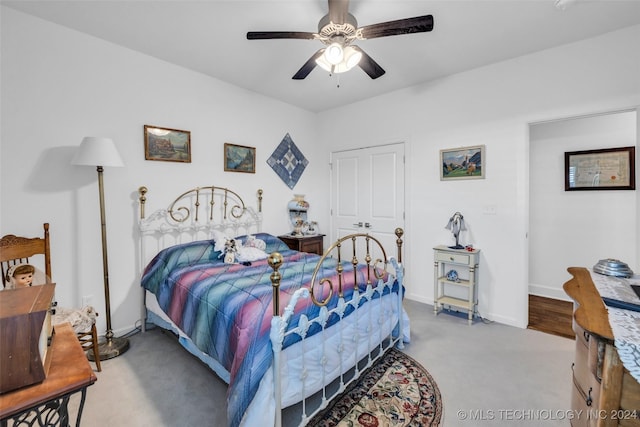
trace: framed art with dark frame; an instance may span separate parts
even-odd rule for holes
[[[256,148],[252,147],[237,145],[228,143],[224,143],[224,171],[250,173],[255,173]]]
[[[621,190],[635,190],[635,147],[622,147],[568,152],[564,152],[565,180],[565,191]]]
[[[152,160],[191,163],[191,149],[190,132],[182,130],[160,127],[148,125],[144,125],[144,134],[145,160]]]
[[[444,149],[440,150],[440,177],[441,181],[471,179],[481,179],[485,178],[485,145],[472,146],[449,149]]]

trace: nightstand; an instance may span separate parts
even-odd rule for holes
[[[305,235],[301,236],[285,235],[278,236],[290,249],[298,251],[322,255],[324,251],[323,240],[324,234],[317,234],[315,235]]]
[[[438,246],[434,248],[434,313],[437,315],[440,310],[445,306],[457,307],[466,310],[468,314],[468,324],[472,325],[474,316],[477,312],[478,297],[477,296],[477,273],[479,262],[479,249],[468,250],[462,249],[452,249],[445,246]],[[451,288],[460,288],[465,296],[459,295],[453,296],[446,291],[451,290]],[[467,272],[462,274],[465,278],[457,276],[461,272],[455,269],[461,269]]]

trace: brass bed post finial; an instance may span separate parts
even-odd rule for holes
[[[258,195],[258,212],[261,213],[262,211],[262,207],[263,191],[262,189],[258,189],[257,193]]]
[[[140,216],[140,220],[145,218],[145,212],[146,194],[148,190],[145,186],[141,186],[138,190],[139,194]]]
[[[278,252],[274,252],[269,255],[268,260],[268,265],[273,269],[273,273],[270,276],[271,281],[273,290],[273,316],[280,316],[279,297],[279,288],[281,279],[281,275],[278,270],[283,263],[283,256]]]
[[[397,245],[397,259],[398,263],[402,263],[402,248],[403,242],[402,237],[405,231],[401,228],[399,227],[395,229],[395,233],[397,237],[396,243]]]

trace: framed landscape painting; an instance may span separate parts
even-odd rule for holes
[[[255,164],[256,148],[226,143],[224,145],[224,170],[227,171],[234,172],[255,173]]]
[[[154,160],[191,163],[191,149],[190,132],[188,131],[144,125],[144,134],[145,156],[145,160]]]
[[[440,179],[444,181],[452,180],[475,179],[483,179],[485,176],[485,145],[478,145],[451,149],[446,149],[440,150]]]

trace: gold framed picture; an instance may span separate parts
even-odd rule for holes
[[[255,168],[256,148],[252,147],[237,145],[228,143],[224,143],[224,171],[250,173],[255,173]]]
[[[160,127],[148,125],[144,125],[144,134],[145,160],[152,160],[178,162],[191,163],[191,144],[189,131]]]

